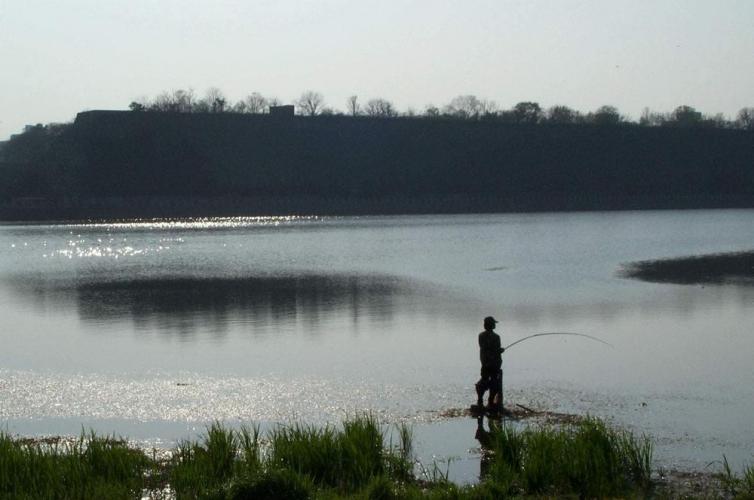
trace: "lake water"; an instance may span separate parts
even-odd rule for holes
[[[129,436],[147,444],[166,446],[202,431],[208,421],[277,423],[298,420],[314,423],[337,422],[360,411],[373,411],[386,423],[412,422],[421,460],[450,460],[451,478],[472,482],[480,472],[475,419],[441,417],[444,410],[465,408],[475,400],[473,384],[478,376],[477,336],[485,315],[497,316],[504,345],[537,332],[580,332],[608,341],[613,348],[580,337],[550,336],[523,342],[504,354],[506,403],[605,417],[618,425],[653,436],[658,467],[699,470],[725,456],[736,467],[754,461],[754,287],[741,285],[699,286],[652,284],[618,277],[622,262],[754,248],[754,210],[685,211],[380,217],[271,217],[113,223],[0,226],[0,424],[6,431],[28,435],[78,433],[82,426]]]

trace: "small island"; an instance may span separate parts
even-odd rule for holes
[[[720,253],[664,259],[640,261],[626,264],[618,274],[623,277],[658,283],[687,284],[719,284],[735,282],[741,284],[754,285],[754,251]]]

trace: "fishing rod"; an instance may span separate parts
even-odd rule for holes
[[[527,340],[543,336],[562,335],[583,337],[606,345],[612,348],[612,345],[605,341],[593,336],[585,334],[572,332],[543,332],[530,335],[513,342],[504,348],[505,351],[516,345]],[[503,403],[503,394],[504,390],[503,381],[503,371],[501,368],[500,373],[500,393],[499,395],[501,408]]]
[[[524,341],[534,338],[543,336],[560,335],[576,336],[583,337],[599,342],[613,348],[611,344],[596,337],[591,336],[586,334],[570,332],[545,332],[543,333],[539,333],[527,336],[512,343],[505,347],[505,351],[506,350]]]

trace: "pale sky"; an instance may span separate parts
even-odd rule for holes
[[[429,104],[442,106],[461,93],[494,100],[504,109],[527,99],[547,107],[560,103],[585,112],[609,103],[635,120],[645,106],[655,111],[669,111],[685,103],[707,114],[721,112],[732,118],[744,106],[754,106],[754,0],[212,0],[0,0],[0,141],[21,130],[25,124],[71,121],[78,111],[89,109],[125,109],[132,100],[179,88],[192,88],[201,96],[211,85],[220,88],[233,102],[255,91],[290,102],[309,89],[321,92],[329,106],[344,110],[347,97],[356,93],[362,102],[374,97],[390,99],[401,111],[411,107],[420,112]]]

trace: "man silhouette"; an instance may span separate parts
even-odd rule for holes
[[[489,316],[484,319],[484,330],[478,335],[478,341],[480,350],[481,372],[481,379],[476,383],[477,401],[477,407],[482,410],[484,393],[489,390],[487,410],[495,412],[502,410],[502,359],[501,354],[505,351],[501,344],[501,340],[498,334],[494,332],[495,325],[498,323],[493,317]]]

